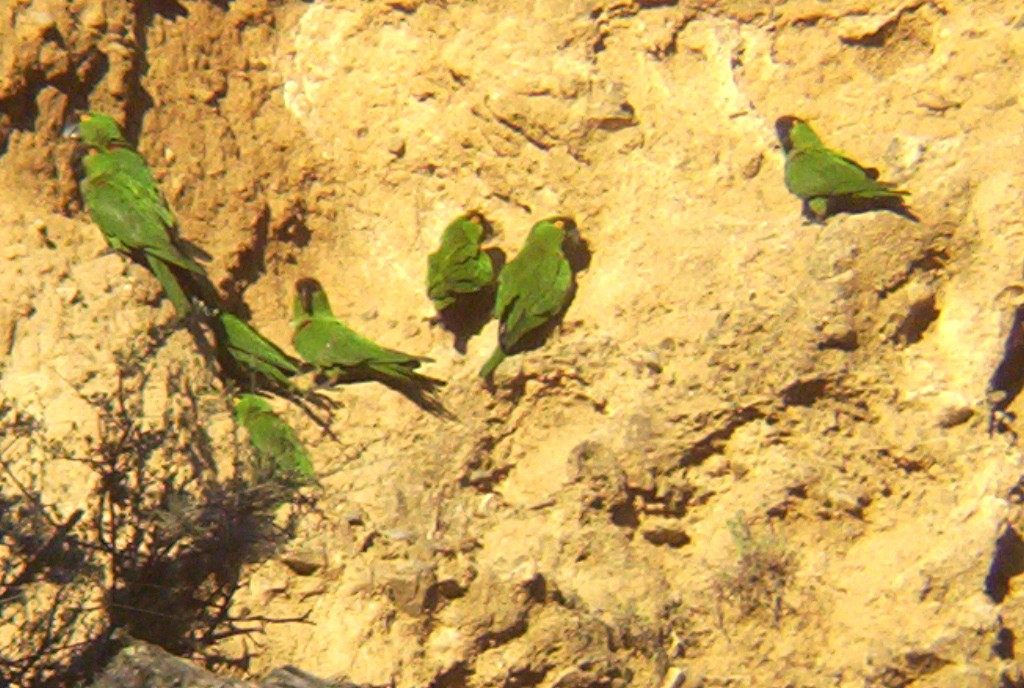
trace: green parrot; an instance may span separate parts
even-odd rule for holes
[[[255,451],[258,473],[262,475],[273,475],[279,471],[290,477],[298,478],[304,482],[316,482],[314,470],[308,453],[290,425],[271,410],[270,404],[262,397],[252,394],[241,394],[235,400],[235,413],[237,422],[248,431],[250,442]]]
[[[516,346],[524,342],[524,337],[553,320],[567,306],[573,286],[573,274],[571,266],[563,250],[563,243],[567,237],[578,237],[574,221],[564,217],[553,217],[541,221],[533,226],[522,249],[504,268],[499,276],[494,315],[499,321],[499,341],[493,353],[480,371],[480,376],[488,380],[506,356],[516,351]]]
[[[886,201],[895,202],[898,208],[910,213],[902,205],[901,197],[906,196],[909,192],[895,188],[896,184],[877,181],[877,171],[865,168],[841,154],[826,147],[810,126],[803,120],[790,116],[782,116],[775,122],[776,131],[786,157],[784,173],[785,184],[788,190],[802,200],[804,216],[821,223],[828,214],[830,199],[853,201]]]
[[[86,174],[79,187],[86,207],[114,250],[145,262],[160,283],[179,315],[184,316],[192,311],[191,301],[174,270],[179,270],[205,277],[205,269],[186,255],[176,246],[172,234],[176,226],[176,220],[160,191],[145,160],[126,141],[114,119],[106,114],[87,113],[74,125],[65,130],[66,135],[79,139],[90,149],[82,162]]]
[[[478,213],[470,213],[459,217],[449,224],[443,233],[440,248],[428,257],[427,287],[429,296],[439,313],[453,304],[459,296],[477,293],[494,282],[494,268],[490,256],[481,250],[481,243],[489,235],[487,223]]]
[[[214,316],[213,327],[218,349],[228,354],[233,362],[246,374],[263,376],[294,392],[296,387],[290,378],[301,372],[298,362],[243,320],[225,311],[219,311]]]
[[[303,360],[319,368],[322,373],[336,381],[357,381],[373,379],[411,394],[413,398],[433,408],[438,404],[420,396],[424,393],[433,393],[437,387],[445,385],[443,381],[415,372],[422,362],[430,362],[429,358],[413,356],[381,346],[355,332],[333,315],[327,296],[319,282],[310,278],[297,280],[292,322],[294,330],[293,344]]]

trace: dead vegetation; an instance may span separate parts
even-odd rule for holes
[[[712,581],[720,628],[728,633],[724,607],[730,607],[743,618],[762,613],[777,626],[786,610],[784,597],[796,569],[794,555],[787,547],[783,539],[768,528],[760,528],[755,531],[743,513],[739,512],[728,524],[736,549],[736,561],[719,572]]]
[[[206,426],[210,408],[225,401],[201,374],[194,380],[184,369],[163,378],[163,392],[176,403],[159,419],[144,416],[144,396],[152,391],[151,339],[118,356],[121,365],[117,388],[110,393],[92,395],[88,400],[100,420],[98,436],[72,436],[62,441],[44,441],[38,422],[6,401],[0,408],[0,433],[6,438],[0,459],[6,487],[0,495],[0,624],[6,631],[0,642],[0,683],[25,686],[63,686],[89,678],[118,647],[120,633],[158,645],[178,655],[200,659],[209,666],[245,665],[247,657],[222,657],[212,647],[227,637],[252,633],[274,622],[302,622],[302,618],[274,619],[257,614],[233,616],[232,602],[244,563],[266,558],[290,536],[293,522],[313,503],[290,485],[253,479],[260,474],[247,443],[232,443],[233,465],[223,466]],[[86,466],[91,488],[86,504],[67,515],[59,505],[45,503],[40,495],[41,464],[57,471],[62,463]]]

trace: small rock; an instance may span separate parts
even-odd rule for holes
[[[81,296],[81,292],[76,285],[68,283],[62,283],[55,288],[56,293],[64,305],[69,305],[73,303]]]
[[[925,395],[927,408],[934,413],[936,426],[942,428],[950,428],[962,424],[971,418],[976,410],[973,404],[963,394],[948,390],[944,390],[937,393],[929,392]]]
[[[838,349],[844,351],[854,351],[858,345],[858,336],[852,318],[848,317],[841,317],[836,319],[831,319],[823,323],[820,329],[821,334],[818,345],[822,349]]]
[[[946,110],[959,107],[961,103],[950,100],[944,95],[937,92],[925,92],[918,98],[917,105],[934,112],[943,112]]]
[[[21,14],[16,23],[16,36],[20,41],[29,42],[40,39],[48,32],[56,28],[57,25],[56,20],[52,13],[44,10],[31,10]]]
[[[421,564],[412,564],[393,571],[386,580],[384,586],[389,596],[399,610],[411,616],[417,617],[428,613],[433,607],[436,601],[437,594],[436,577],[433,570],[430,566]]]
[[[346,522],[350,525],[365,525],[365,518],[363,514],[357,511],[353,511],[345,514],[344,518]]]
[[[312,550],[298,550],[289,553],[281,557],[280,561],[295,573],[301,576],[309,576],[316,572],[325,566],[326,562],[322,553]]]
[[[950,428],[964,423],[972,417],[975,410],[968,405],[964,405],[950,406],[945,407],[939,410],[937,417],[937,425],[942,428]]]
[[[312,578],[302,578],[294,587],[293,594],[299,599],[304,601],[312,597],[316,597],[326,593],[327,588],[324,580],[318,577]]]
[[[450,579],[441,580],[437,582],[436,589],[439,594],[445,598],[450,600],[462,597],[467,593],[468,588],[464,586],[457,580],[449,578]]]
[[[663,369],[661,354],[656,349],[650,348],[646,348],[640,352],[637,363],[652,373],[661,373]]]
[[[413,542],[416,538],[415,534],[411,531],[402,529],[390,529],[392,530],[382,531],[381,534],[391,542]]]
[[[686,681],[686,674],[681,668],[675,667],[670,667],[666,673],[665,677],[662,683],[662,688],[682,688]]]
[[[405,155],[406,149],[406,142],[400,137],[396,136],[390,140],[387,146],[387,151],[397,158],[401,158]]]
[[[756,177],[760,170],[763,162],[763,156],[760,152],[747,161],[741,172],[744,179],[751,179]]]
[[[107,20],[102,2],[94,2],[86,5],[80,12],[78,16],[78,20],[83,27],[96,31],[100,31],[106,27]]]

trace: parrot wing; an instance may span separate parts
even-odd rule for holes
[[[786,163],[786,184],[788,189],[797,196],[804,199],[833,196],[853,196],[868,197],[905,195],[906,192],[893,188],[893,185],[874,180],[863,167],[849,159],[828,150],[813,149],[792,152]]]
[[[433,301],[446,301],[454,294],[474,293],[493,281],[493,267],[490,256],[480,250],[480,240],[481,232],[478,226],[472,224],[468,229],[460,223],[455,223],[446,230],[440,249],[428,257],[428,294]]]
[[[297,331],[293,340],[295,346],[305,360],[327,370],[332,367],[353,368],[384,363],[400,364],[419,363],[422,359],[383,347],[360,335],[336,318],[315,317]]]
[[[220,315],[220,320],[223,325],[227,345],[236,359],[256,371],[288,385],[287,376],[296,374],[300,371],[295,361],[276,345],[238,317],[226,312]]]
[[[270,410],[254,410],[248,414],[244,424],[250,435],[250,441],[259,456],[267,461],[273,469],[279,469],[286,473],[296,474],[309,479],[314,478],[313,466],[307,451],[290,425]]]
[[[438,264],[432,269],[428,292],[432,299],[442,299],[453,294],[471,293],[477,291],[491,282],[493,278],[493,267],[490,257],[474,246],[465,246],[448,256],[445,264]]]
[[[167,233],[169,211],[160,203],[155,203],[142,187],[128,176],[120,174],[101,174],[84,180],[82,184],[82,195],[92,218],[116,250],[141,250],[166,262],[195,273],[206,274],[204,269],[173,246]]]
[[[499,289],[495,311],[501,321],[499,336],[502,348],[507,352],[526,334],[547,322],[563,308],[572,282],[572,273],[569,263],[559,251],[534,254],[520,255],[507,266],[502,276],[502,285],[506,289]]]
[[[176,226],[176,220],[160,190],[145,159],[137,152],[129,148],[116,148],[104,154],[108,159],[103,163],[113,171],[122,174],[131,180],[136,194],[152,205],[161,216],[166,226],[171,227]]]

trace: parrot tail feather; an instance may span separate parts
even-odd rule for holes
[[[415,366],[387,363],[370,363],[368,367],[380,375],[382,382],[391,381],[400,384],[409,384],[428,391],[433,391],[437,388],[445,386],[446,381],[417,372],[414,368],[420,364],[417,359]]]
[[[895,188],[895,185],[884,185],[884,191],[886,195],[897,196],[909,196],[911,192],[901,189]]]
[[[857,195],[867,198],[877,197],[881,196],[888,197],[896,197],[909,196],[910,192],[896,187],[897,183],[893,182],[875,181],[872,187],[864,190],[863,193]]]
[[[161,284],[167,297],[171,301],[180,317],[187,317],[192,311],[192,306],[189,298],[168,265],[158,257],[147,255],[146,260],[153,274]]]
[[[506,355],[499,344],[490,357],[481,369],[479,375],[479,376],[485,379],[490,379],[496,369],[504,360]]]
[[[446,385],[446,381],[417,372],[412,367],[386,363],[384,364],[369,364],[368,368],[376,375],[376,380],[401,393],[422,408],[432,414],[445,419],[454,420],[455,416],[447,410],[438,395],[439,389]]]

